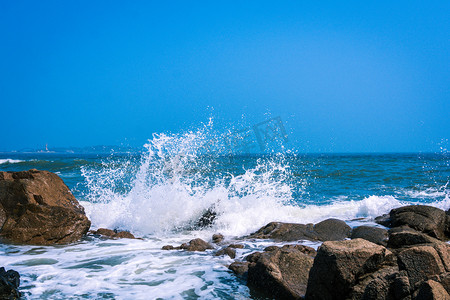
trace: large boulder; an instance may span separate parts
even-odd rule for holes
[[[88,231],[91,223],[85,215],[84,210],[61,179],[56,174],[46,171],[33,170],[18,172],[0,172],[0,238],[13,243],[24,244],[49,245],[70,243],[80,240]]]
[[[312,250],[307,247],[299,245],[288,245],[281,247],[270,247],[265,252],[252,255],[249,259],[250,263],[246,265],[239,265],[238,270],[243,273],[248,266],[247,283],[249,287],[266,296],[272,297],[276,299],[300,299],[304,297],[308,281],[309,271],[313,264],[313,258],[307,254]],[[238,266],[233,264],[232,269]]]
[[[249,236],[249,238],[268,239],[272,239],[278,241],[293,241],[304,240],[319,241],[342,240],[350,236],[351,228],[343,221],[335,219],[327,219],[315,225],[311,224],[284,223],[280,222],[272,222],[268,224]]]
[[[18,290],[18,288],[20,284],[20,277],[19,273],[13,270],[10,270],[6,271],[4,267],[0,267],[0,299],[19,299],[20,297],[20,293]]]
[[[414,300],[450,300],[450,296],[444,287],[439,283],[433,280],[428,280],[424,282],[423,282],[419,288],[415,296]]]
[[[410,205],[391,210],[388,216],[384,216],[376,218],[376,221],[385,226],[393,228],[394,227],[407,226],[411,228],[424,233],[432,237],[442,240],[446,240],[449,233],[449,218],[445,211],[435,207],[423,205]]]
[[[324,242],[318,251],[309,275],[309,279],[306,294],[306,299],[319,299],[323,300],[332,299],[344,299],[351,298],[353,288],[356,283],[367,274],[375,272],[381,268],[384,263],[392,257],[392,253],[384,247],[370,242],[363,239],[355,239],[343,241],[332,241]]]

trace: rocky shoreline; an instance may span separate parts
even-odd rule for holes
[[[261,252],[254,252],[232,263],[228,268],[249,285],[252,295],[280,299],[393,299],[398,300],[419,299],[450,299],[450,246],[447,242],[450,238],[450,213],[431,206],[411,205],[394,209],[388,214],[375,219],[381,226],[360,226],[353,229],[342,220],[328,219],[316,224],[306,224],[271,222],[254,233],[239,240],[244,241],[262,239],[286,244],[282,246],[269,246]],[[58,175],[46,171],[31,170],[19,172],[0,172],[0,238],[2,243],[29,245],[52,245],[79,242],[87,233],[107,238],[135,238],[130,232],[101,228],[95,231],[89,231],[91,223],[85,214],[84,210]],[[215,234],[209,243],[198,238],[178,246],[166,245],[162,250],[195,251],[207,251],[216,256],[227,255],[234,259],[236,255],[236,250],[245,247],[237,242],[225,243],[223,235]],[[20,297],[18,289],[20,281],[17,271],[0,268],[0,299],[16,299]],[[324,242],[317,250],[301,244],[306,241]]]

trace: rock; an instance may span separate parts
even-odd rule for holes
[[[208,249],[213,249],[213,246],[201,239],[197,238],[192,240],[188,243],[185,243],[180,246],[180,250],[181,249],[189,251],[205,251]]]
[[[429,276],[438,275],[445,272],[445,268],[438,253],[432,246],[424,245],[415,246],[402,251],[398,254],[398,265],[400,270],[404,270],[407,272],[410,283],[410,285],[414,288],[416,284],[417,284],[428,279]]]
[[[333,219],[327,219],[315,225],[311,224],[284,223],[280,222],[272,222],[268,224],[249,236],[249,238],[268,239],[272,239],[278,241],[288,241],[309,240],[314,241],[341,240],[349,237],[351,229],[344,221]]]
[[[214,207],[212,207],[203,212],[202,216],[195,222],[194,227],[197,228],[202,228],[210,226],[213,224],[217,217],[217,212],[216,212]]]
[[[286,241],[309,240],[318,240],[317,233],[314,231],[313,224],[309,224],[305,225],[303,224],[289,223],[275,222],[271,222],[254,233],[249,236],[249,238],[268,239],[272,239],[278,241]]]
[[[351,295],[352,289],[356,282],[365,275],[377,271],[389,257],[393,254],[384,247],[373,243],[363,239],[355,239],[343,241],[329,241],[325,242],[320,246],[315,259],[314,264],[310,272],[306,297],[308,299],[348,299]]]
[[[221,234],[214,234],[212,237],[212,239],[213,243],[217,243],[215,244],[222,242],[224,240],[224,236]]]
[[[13,270],[10,270],[6,271],[4,267],[0,267],[0,299],[19,299],[20,297],[20,293],[18,290],[18,288],[20,284],[20,277],[19,273]]]
[[[325,241],[332,241],[343,240],[349,237],[351,232],[351,227],[347,225],[344,221],[336,219],[328,219],[314,225],[314,230],[318,236],[318,240]]]
[[[391,210],[390,215],[390,227],[397,227],[405,225],[416,230],[424,233],[432,237],[442,240],[446,240],[447,218],[446,213],[442,210],[434,207],[422,205],[410,205]]]
[[[252,255],[248,260],[251,262],[248,265],[248,286],[264,294],[277,299],[300,299],[304,297],[306,290],[306,286],[308,281],[309,271],[313,264],[313,258],[303,253],[293,245],[289,245],[256,255]]]
[[[89,229],[91,223],[85,215],[84,210],[61,179],[56,174],[46,171],[33,170],[18,172],[0,172],[0,223],[3,223],[0,234],[3,239],[12,243],[25,244],[46,245],[71,243],[81,239]]]
[[[420,286],[416,296],[415,296],[414,300],[449,300],[450,296],[441,284],[433,280],[428,280],[424,282],[420,285]]]
[[[353,229],[351,234],[351,238],[353,239],[360,238],[367,240],[371,242],[380,245],[385,246],[387,245],[388,235],[388,231],[385,229],[377,227],[367,226],[360,226]]]
[[[374,219],[375,222],[381,225],[386,227],[390,227],[391,225],[390,215],[388,214],[384,214],[380,216],[379,216]]]
[[[240,244],[230,244],[228,247],[236,249],[243,249],[244,247],[244,245]]]
[[[433,243],[440,242],[440,241],[429,236],[423,233],[417,231],[408,227],[397,227],[389,230],[389,234],[388,247],[393,248],[399,248],[407,246],[415,245],[420,244]]]
[[[236,256],[236,250],[233,248],[228,246],[228,247],[223,248],[216,252],[215,256],[218,256],[227,255],[231,258],[234,259]]]
[[[127,231],[119,231],[103,228],[99,228],[99,229],[93,232],[93,234],[105,236],[111,238],[122,238],[135,239],[134,235]]]
[[[162,250],[175,250],[176,248],[174,246],[170,245],[166,245],[162,247]]]
[[[247,276],[248,272],[248,270],[249,262],[241,262],[235,261],[237,262],[233,262],[229,267],[229,269],[239,276]]]

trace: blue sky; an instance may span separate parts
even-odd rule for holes
[[[155,132],[180,132],[198,127],[212,116],[220,128],[237,128],[262,121],[271,116],[281,116],[288,132],[290,146],[302,152],[386,152],[437,151],[442,141],[450,137],[450,1],[376,1],[369,3],[358,1],[339,2],[313,1],[226,1],[184,1],[1,1],[0,6],[0,96],[2,128],[0,132],[0,151],[42,146],[45,142],[52,146],[78,146],[122,144],[141,146]]]

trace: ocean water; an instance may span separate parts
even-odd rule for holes
[[[450,206],[450,154],[444,150],[438,153],[383,154],[297,154],[293,152],[248,155],[205,150],[208,141],[200,132],[180,135],[156,135],[137,153],[82,154],[38,153],[0,153],[0,171],[19,171],[34,168],[54,172],[61,176],[85,209],[94,229],[102,227],[129,231],[143,239],[132,240],[126,239],[112,240],[89,236],[75,244],[49,247],[0,244],[0,265],[21,273],[21,292],[27,299],[253,299],[252,294],[243,281],[235,277],[226,267],[233,261],[227,257],[215,257],[212,251],[204,252],[162,251],[161,247],[168,244],[177,245],[197,237],[210,240],[213,233],[222,233],[228,242],[241,242],[245,247],[236,252],[239,259],[254,251],[259,251],[274,243],[268,240],[250,241],[241,238],[272,221],[315,223],[330,217],[343,219],[351,226],[374,224],[373,219],[393,208],[408,204],[427,204],[447,210]],[[218,213],[214,224],[206,228],[196,228],[196,222],[208,208]],[[303,242],[317,248],[319,243]]]

